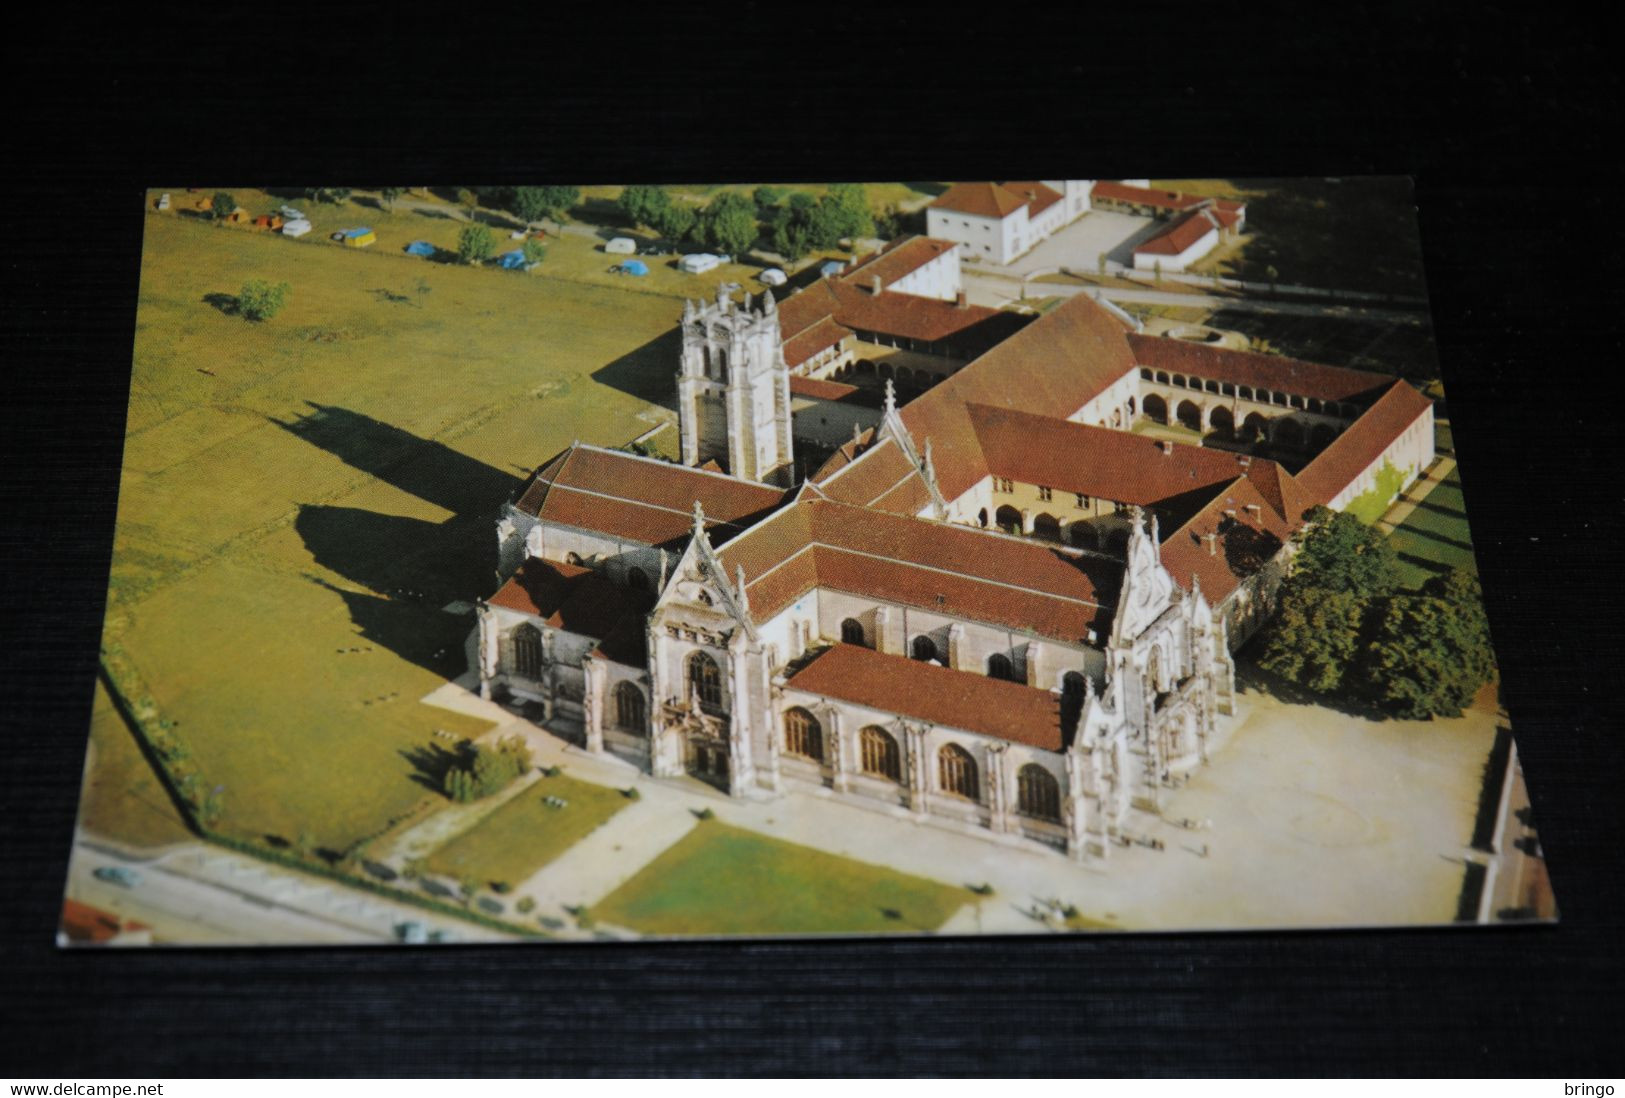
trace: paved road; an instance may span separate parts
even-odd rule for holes
[[[387,944],[394,941],[394,926],[412,920],[455,941],[507,941],[509,937],[465,922],[202,843],[182,844],[146,861],[134,859],[81,833],[72,854],[66,896],[144,923],[152,928],[154,941],[165,944],[208,945],[267,943],[274,944]],[[139,883],[129,888],[94,878],[95,869],[106,866],[125,866],[139,874]]]

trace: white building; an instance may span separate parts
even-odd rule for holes
[[[957,242],[963,258],[1006,264],[1090,209],[1090,193],[1094,181],[1070,181],[957,183],[927,206],[927,235]]]

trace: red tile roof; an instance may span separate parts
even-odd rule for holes
[[[1223,382],[1264,388],[1300,396],[1340,402],[1356,402],[1377,396],[1392,380],[1387,375],[1308,362],[1282,356],[1226,349],[1164,336],[1137,334],[1128,335],[1128,343],[1137,361],[1143,366]]]
[[[1003,188],[1028,201],[1030,219],[1062,200],[1063,196],[1043,182],[1031,181],[1007,181],[1002,184]]]
[[[73,899],[65,899],[60,925],[62,931],[70,941],[98,944],[108,942],[122,933],[144,931],[150,929],[144,924],[126,919],[119,915]]]
[[[1113,181],[1101,180],[1094,184],[1091,191],[1091,199],[1107,199],[1171,211],[1185,210],[1200,205],[1207,200],[1199,196],[1184,194],[1180,192],[1134,186]]]
[[[1246,472],[1233,452],[1161,441],[1145,436],[1028,413],[975,404],[968,406],[971,421],[991,474],[1020,482],[1145,507],[1165,503],[1225,484]],[[1250,459],[1252,472],[1259,477],[1276,465],[1265,459]]]
[[[820,654],[787,681],[787,688],[858,704],[882,711],[1054,751],[1063,746],[1059,698],[1050,692],[973,673],[936,666],[841,643]]]
[[[1011,315],[983,306],[961,306],[945,300],[889,291],[876,295],[856,281],[847,282],[840,277],[824,279],[788,296],[778,307],[781,336],[785,339],[785,361],[793,368],[857,330],[929,342],[942,341],[993,320]]]
[[[722,549],[721,556],[729,575],[743,566],[752,612],[760,621],[771,617],[815,585],[1081,644],[1089,628],[1104,635],[1121,579],[1121,562],[993,533],[806,497]]]
[[[1123,323],[1099,304],[1079,294],[1034,321],[902,409],[902,417],[916,445],[923,448],[926,438],[933,439],[935,467],[941,492],[950,501],[974,486],[988,471],[966,408],[970,402],[1061,418],[1072,414],[1136,366]]]
[[[974,216],[1001,220],[1027,204],[1027,199],[995,183],[989,182],[957,183],[932,202],[931,207]]]
[[[904,278],[920,268],[957,248],[957,242],[914,235],[893,242],[863,258],[841,275],[835,276],[842,281],[866,289],[870,287],[875,276],[880,277],[883,288]]]
[[[549,626],[604,642],[598,647],[611,657],[635,667],[644,661],[644,621],[654,605],[655,593],[618,584],[590,568],[532,558],[526,560],[512,578],[488,600],[488,604],[539,617]]]
[[[888,437],[880,444],[868,450],[829,478],[818,483],[819,490],[829,499],[858,506],[872,506],[877,500],[912,479],[919,479],[919,472],[900,447]]]
[[[844,339],[855,335],[850,329],[843,326],[830,316],[824,316],[807,327],[798,330],[797,334],[783,341],[783,353],[787,366],[793,369],[812,358],[820,352],[839,343]]]
[[[1393,441],[1431,408],[1431,401],[1407,382],[1395,379],[1374,404],[1299,473],[1297,479],[1306,494],[1317,503],[1327,504],[1333,499],[1379,457]]]
[[[544,465],[526,486],[515,504],[518,509],[549,522],[589,530],[653,546],[686,537],[691,532],[693,501],[700,500],[713,541],[720,543],[742,531],[756,518],[778,506],[786,495],[781,489],[622,452],[577,444]]]
[[[1199,579],[1204,596],[1214,604],[1227,596],[1276,554],[1299,523],[1282,518],[1249,479],[1240,476],[1179,528],[1162,532],[1161,560],[1176,581],[1189,590],[1194,578]],[[1256,514],[1246,510],[1249,504],[1257,508]]]
[[[792,395],[833,402],[842,402],[873,407],[881,407],[881,398],[875,390],[823,379],[793,375],[789,378],[789,389]]]
[[[1197,209],[1174,220],[1157,233],[1145,240],[1133,249],[1134,254],[1163,255],[1180,255],[1210,232],[1215,231],[1221,226],[1217,215],[1206,209]]]

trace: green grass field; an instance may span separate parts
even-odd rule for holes
[[[488,887],[496,881],[516,886],[570,848],[630,803],[620,791],[559,775],[542,778],[468,830],[434,852],[425,863],[426,870],[458,880],[473,879]],[[565,808],[550,807],[543,799],[552,795],[568,802]]]
[[[1467,521],[1458,470],[1453,470],[1444,479],[1390,536],[1390,542],[1398,553],[1403,582],[1418,588],[1430,578],[1455,566],[1477,572]]]
[[[494,517],[523,474],[575,439],[618,446],[654,425],[674,367],[673,333],[681,298],[604,289],[564,279],[413,261],[377,250],[351,251],[312,237],[292,240],[153,214],[146,221],[128,427],[105,640],[119,645],[223,802],[222,830],[245,838],[306,836],[325,850],[345,851],[436,794],[420,763],[434,728],[475,736],[488,725],[420,704],[417,699],[466,667],[460,648],[472,621],[439,610],[448,600],[483,597],[494,584]],[[293,296],[282,314],[256,325],[214,304],[255,277],[290,282]],[[102,799],[94,810],[98,828],[116,837],[142,830],[136,798]],[[393,222],[370,211],[347,222],[376,222],[382,247]],[[95,784],[116,756],[98,752]]]
[[[133,733],[118,712],[100,680],[96,684],[91,721],[91,748],[95,760],[83,792],[81,815],[84,826],[101,837],[112,837],[131,846],[154,847],[193,838],[175,805],[143,755]]]
[[[594,919],[653,935],[798,934],[918,932],[935,930],[973,897],[963,890],[709,821],[704,822],[591,909]]]

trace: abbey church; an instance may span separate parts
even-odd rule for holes
[[[1391,465],[1410,483],[1433,458],[1432,404],[1404,380],[1147,334],[1126,313],[1080,294],[1038,316],[968,305],[959,287],[958,244],[917,236],[893,244],[785,297],[718,294],[681,310],[682,358],[674,363],[681,464],[578,443],[547,460],[506,507],[498,529],[502,587],[482,604],[470,648],[483,695],[520,707],[549,733],[632,762],[658,777],[696,777],[742,799],[815,791],[905,818],[1045,844],[1078,859],[1103,858],[1127,837],[1131,810],[1156,810],[1161,791],[1204,762],[1235,708],[1233,651],[1270,616],[1294,532],[1314,505],[1341,508],[1378,488],[1378,472]]]

